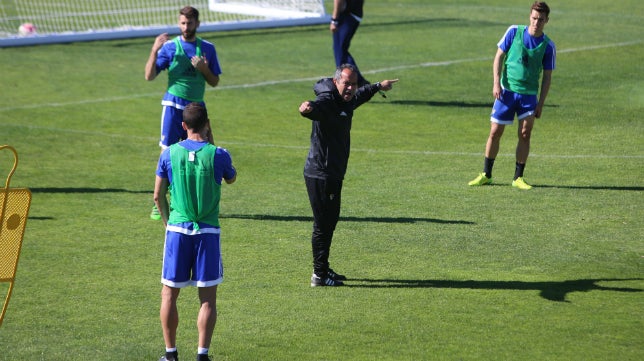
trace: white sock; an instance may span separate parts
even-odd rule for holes
[[[198,354],[206,354],[207,356],[209,349],[207,348],[203,348],[199,347],[198,350]]]
[[[173,352],[177,351],[177,348],[175,347],[171,348],[167,348],[166,346],[166,352]]]

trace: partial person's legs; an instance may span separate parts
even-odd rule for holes
[[[487,140],[485,152],[485,157],[491,159],[495,159],[499,152],[499,148],[500,140],[504,132],[505,125],[499,124],[494,122],[490,122],[490,132]]]
[[[198,316],[197,325],[199,333],[199,348],[209,349],[217,319],[216,297],[217,295],[217,286],[213,286],[209,287],[199,287],[199,296],[201,304]]]
[[[340,213],[342,181],[317,179],[305,177],[306,184],[314,220],[311,240],[312,248],[314,275],[324,280],[328,277],[330,249],[335,228],[339,218]]]
[[[176,348],[176,333],[179,321],[179,316],[177,306],[177,299],[180,292],[180,288],[174,288],[164,285],[161,292],[161,298],[160,317],[164,340],[165,342],[166,348]]]
[[[512,186],[519,189],[528,190],[533,187],[527,184],[523,178],[524,169],[529,155],[531,134],[534,124],[535,116],[530,116],[520,121],[520,125],[518,129],[518,141],[516,149],[516,166]]]
[[[495,122],[490,122],[490,132],[486,143],[484,163],[483,172],[479,174],[476,178],[467,184],[471,186],[480,186],[492,183],[492,171],[495,159],[498,154],[500,141],[505,129],[505,125],[499,124]]]
[[[347,15],[340,19],[340,24],[336,31],[333,34],[333,44],[334,56],[336,64],[336,68],[344,64],[352,64],[358,71],[358,85],[361,86],[369,82],[363,77],[355,60],[349,52],[350,45],[353,37],[357,31],[360,23],[351,16]]]
[[[516,162],[520,164],[525,164],[528,158],[530,147],[531,134],[534,124],[535,118],[534,116],[530,116],[520,121],[520,125],[518,128],[518,141],[516,151]]]

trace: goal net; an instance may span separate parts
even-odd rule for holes
[[[0,0],[0,47],[114,39],[155,36],[161,33],[178,34],[178,12],[186,4],[185,0]],[[189,4],[200,10],[200,32],[236,30],[321,24],[329,21],[329,16],[325,13],[324,0],[194,0]]]

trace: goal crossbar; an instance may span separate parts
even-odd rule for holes
[[[212,11],[235,14],[239,14],[277,19],[292,19],[297,18],[320,17],[318,13],[299,11],[280,9],[236,3],[218,3],[210,1],[209,8]]]
[[[45,10],[23,15],[8,12],[0,5],[0,48],[6,47],[119,39],[150,37],[165,33],[176,35],[180,34],[176,21],[180,2],[175,1],[177,6],[168,4],[152,9],[134,5],[150,2],[139,0],[96,0],[96,4],[105,4],[109,2],[112,7],[92,9],[85,8],[67,12],[47,14]],[[200,13],[199,33],[270,28],[317,25],[327,23],[331,19],[324,11],[323,0],[194,0]],[[73,26],[95,15],[99,25],[88,25],[84,28],[74,28],[54,27],[52,22],[65,17]],[[20,36],[17,32],[19,24],[33,21],[37,27],[37,33],[29,36]],[[142,23],[141,15],[147,13],[163,13],[164,21],[152,20],[148,23]],[[126,18],[132,16],[131,23],[126,19],[114,26],[101,25],[101,21]],[[16,8],[28,6],[19,3],[27,0],[13,0]],[[289,6],[290,3],[306,3],[306,7]],[[71,3],[80,0],[58,0],[62,3]],[[113,7],[119,3],[130,6]],[[32,4],[40,0],[28,0]]]

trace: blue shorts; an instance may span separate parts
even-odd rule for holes
[[[191,101],[180,98],[168,93],[166,93],[161,103],[163,107],[161,118],[161,133],[159,145],[162,149],[168,148],[171,145],[187,138],[187,132],[182,128],[183,114],[183,110]],[[204,106],[205,106],[205,102],[198,102]]]
[[[490,121],[493,122],[504,125],[512,124],[516,114],[519,121],[528,117],[534,115],[537,104],[537,96],[535,95],[520,94],[504,89],[502,89],[501,99],[495,100],[492,111]]]
[[[163,105],[163,108],[161,120],[161,134],[159,144],[164,150],[171,145],[187,138],[187,132],[182,128],[183,108],[179,109],[173,106],[167,105]]]
[[[220,238],[219,228],[213,228],[208,230],[217,233],[204,233],[189,235],[168,230],[166,232],[161,283],[167,286],[175,288],[182,288],[187,286],[208,287],[220,284],[223,280],[223,266],[221,257]]]

